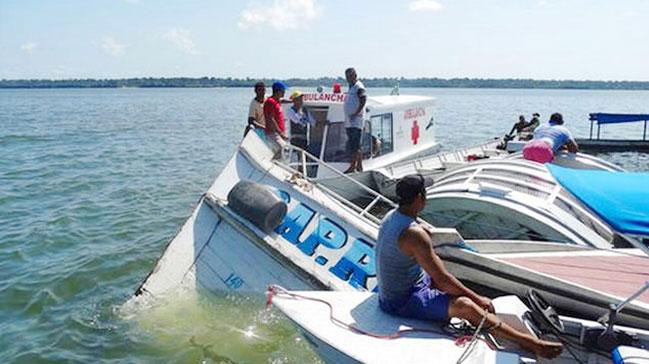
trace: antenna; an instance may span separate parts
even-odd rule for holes
[[[397,81],[397,83],[393,88],[390,93],[391,96],[398,96],[400,94],[399,91],[399,81]]]

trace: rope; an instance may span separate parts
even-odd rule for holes
[[[417,332],[422,333],[446,334],[444,332],[432,329],[415,328],[401,329],[393,333],[386,335],[373,333],[369,331],[360,328],[352,324],[349,324],[337,318],[333,314],[333,306],[325,300],[306,296],[290,292],[282,287],[277,285],[272,285],[268,287],[267,294],[267,306],[272,305],[272,300],[275,295],[281,295],[296,299],[303,299],[321,303],[325,305],[329,308],[329,319],[334,323],[347,329],[352,332],[375,338],[389,340],[398,338],[403,336],[404,334]]]
[[[379,339],[388,340],[396,339],[402,337],[406,334],[413,333],[429,333],[440,334],[445,336],[450,335],[446,332],[432,329],[414,328],[401,329],[388,335],[374,333],[360,328],[352,324],[349,324],[337,318],[333,314],[333,306],[328,302],[322,299],[302,295],[291,292],[280,286],[276,285],[270,285],[267,290],[267,299],[266,304],[267,308],[272,305],[273,297],[277,295],[285,296],[294,299],[302,299],[321,303],[325,305],[329,308],[329,318],[331,322],[348,330],[355,333]],[[465,344],[470,337],[469,344],[460,357],[457,362],[458,364],[462,363],[474,348],[478,340],[484,341],[491,350],[497,350],[489,342],[479,337],[479,334],[487,318],[486,313],[482,320],[472,336],[468,335],[457,337],[455,341],[456,345],[461,346]]]
[[[486,321],[488,313],[485,310],[485,313],[477,328],[468,342],[468,344],[465,349],[456,362],[456,364],[460,364],[468,358],[475,348],[476,344],[478,341],[478,336],[483,326]],[[463,345],[466,341],[461,339],[468,337],[467,336],[461,337],[456,340],[456,345]],[[460,341],[460,343],[457,342]]]

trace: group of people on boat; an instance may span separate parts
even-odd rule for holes
[[[381,224],[376,246],[376,261],[380,308],[389,314],[425,320],[445,321],[452,317],[462,318],[477,326],[482,320],[487,330],[496,336],[511,340],[543,357],[551,358],[559,355],[563,348],[561,343],[542,340],[517,330],[496,318],[491,300],[474,292],[447,271],[442,261],[434,251],[431,231],[417,221],[418,215],[426,205],[426,188],[433,184],[432,180],[419,174],[403,177],[395,186],[400,205],[387,214]],[[265,99],[265,85],[260,82],[255,85],[255,98],[251,101],[247,131],[253,129],[279,154],[287,142],[304,149],[308,148],[307,125],[314,125],[317,121],[303,105],[303,93],[297,90],[292,93],[289,100],[283,100],[288,86],[280,80],[272,84],[272,95]],[[563,116],[558,113],[552,114],[547,125],[540,126],[540,115],[536,112],[528,123],[522,114],[510,133],[528,133],[527,139],[531,139],[523,149],[524,158],[541,163],[551,162],[555,152],[564,147],[574,153],[579,149],[569,130],[563,126]],[[362,157],[360,143],[367,97],[364,85],[359,81],[355,69],[349,68],[344,72],[349,88],[344,107],[347,138],[347,149],[351,156],[351,163],[346,172],[362,171]],[[289,119],[291,135],[290,141],[286,133],[285,117]],[[285,116],[281,104],[289,102],[293,103]]]
[[[446,270],[442,261],[434,251],[431,231],[417,221],[418,215],[426,205],[426,188],[433,184],[432,180],[418,174],[403,177],[396,185],[396,193],[399,199],[399,206],[387,214],[381,223],[376,246],[376,261],[380,308],[387,313],[410,318],[439,321],[446,321],[452,317],[464,318],[476,327],[482,321],[487,331],[497,336],[511,340],[542,357],[552,358],[561,354],[563,347],[561,343],[542,340],[516,329],[501,321],[494,313],[494,307],[490,299],[474,292]],[[316,125],[316,120],[303,105],[303,93],[297,89],[291,93],[289,100],[284,99],[288,86],[282,81],[272,83],[272,95],[265,99],[265,85],[261,81],[255,85],[255,96],[250,105],[247,132],[253,128],[278,155],[287,142],[302,149],[308,150],[307,125]],[[522,114],[508,135],[516,132],[521,140],[530,140],[522,150],[525,159],[541,163],[552,162],[555,152],[563,148],[576,153],[578,146],[569,130],[565,127],[562,115],[558,113],[552,114],[547,125],[540,125],[540,114],[534,113],[528,123]],[[347,150],[352,158],[347,172],[362,171],[362,155],[360,143],[364,120],[367,97],[365,88],[353,68],[347,68],[345,74],[349,89],[343,106],[347,139]],[[290,140],[286,133],[285,117],[290,121]],[[282,107],[282,103],[292,103],[285,116]]]
[[[579,147],[571,132],[564,125],[564,120],[562,114],[556,113],[551,115],[547,124],[540,126],[540,114],[534,113],[528,123],[523,115],[519,115],[519,121],[513,125],[509,133],[505,135],[503,142],[498,148],[505,149],[508,143],[516,137],[519,141],[523,141],[527,142],[523,148],[523,155],[524,159],[534,161],[540,163],[548,163],[553,161],[555,153],[561,150],[566,150],[572,153],[578,152]]]
[[[530,122],[526,121],[524,114],[519,116],[519,121],[513,125],[511,130],[507,135],[508,138],[513,138],[515,135],[520,140],[530,140],[534,131],[540,124],[540,113],[533,113]]]
[[[288,100],[283,99],[289,86],[281,81],[277,81],[272,84],[272,95],[266,99],[266,85],[262,82],[256,83],[254,87],[255,95],[249,106],[248,121],[244,136],[252,129],[264,140],[268,143],[277,157],[281,156],[282,151],[287,142],[308,151],[307,125],[316,125],[316,120],[310,112],[303,105],[303,93],[299,89],[292,92]],[[344,173],[362,171],[362,161],[363,157],[360,144],[365,116],[365,108],[367,100],[366,90],[363,83],[359,80],[355,69],[351,67],[345,70],[345,77],[349,85],[349,89],[343,105],[347,140],[346,148],[351,158],[350,166]],[[292,103],[285,116],[282,106],[283,103]],[[286,117],[290,122],[290,140],[287,134]],[[340,93],[340,84],[333,91]]]

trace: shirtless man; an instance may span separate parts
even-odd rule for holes
[[[494,312],[494,308],[489,298],[479,295],[465,286],[445,269],[444,264],[434,251],[431,232],[416,221],[418,213],[422,211],[426,204],[426,187],[432,186],[432,180],[419,174],[404,176],[396,185],[396,192],[400,200],[399,207],[389,212],[383,220],[379,232],[376,249],[377,265],[377,277],[379,289],[379,303],[382,310],[390,314],[417,319],[444,321],[451,317],[463,318],[477,327],[486,314],[485,329],[496,336],[516,342],[523,348],[545,358],[553,358],[560,355],[563,347],[561,343],[541,340],[530,335],[516,330],[498,319]]]

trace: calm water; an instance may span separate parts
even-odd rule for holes
[[[117,90],[0,90],[0,362],[39,362],[60,361],[281,363],[314,362],[318,361],[286,321],[273,312],[264,311],[263,296],[244,297],[203,295],[197,299],[182,293],[170,302],[145,310],[119,309],[154,265],[167,243],[191,212],[193,206],[231,156],[241,135],[251,90],[227,89],[121,89]],[[541,113],[544,119],[553,111],[563,111],[568,126],[579,136],[588,135],[587,113],[598,111],[623,112],[649,112],[649,92],[597,91],[402,89],[402,93],[424,94],[437,97],[436,127],[438,138],[447,150],[468,145],[508,131],[518,114]],[[633,153],[620,153],[602,156],[632,170],[648,170],[649,156]],[[641,124],[615,130],[620,137],[641,135]],[[605,130],[602,136],[613,136],[613,130]],[[389,90],[370,90],[375,95]]]

